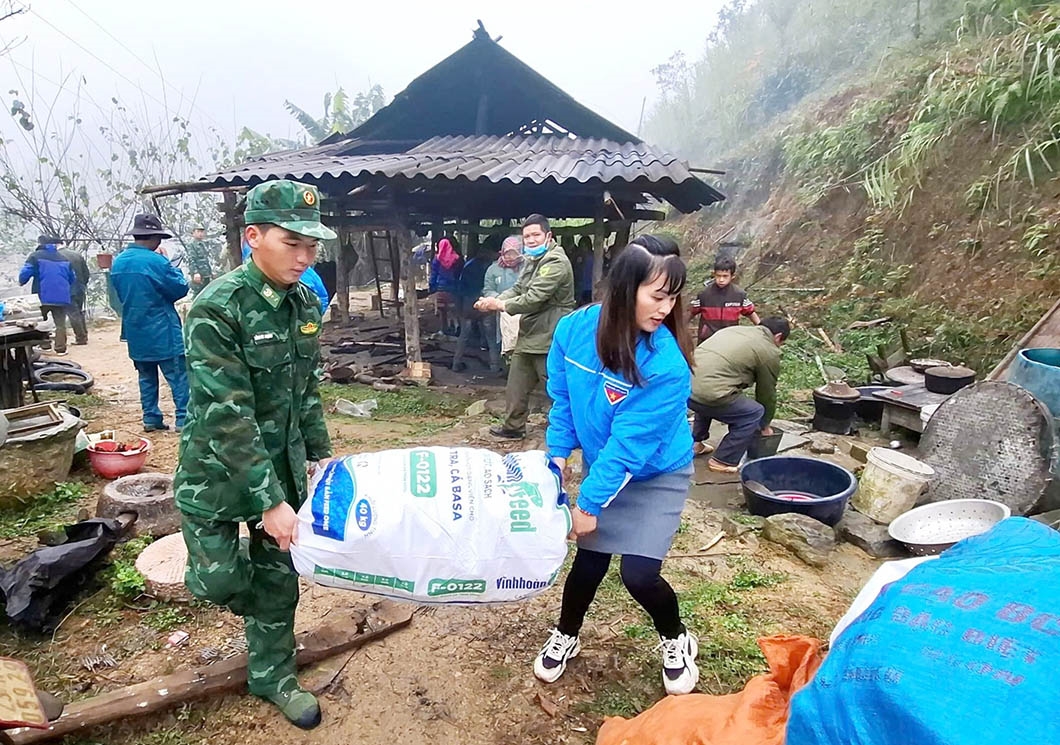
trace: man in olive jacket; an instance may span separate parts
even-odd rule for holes
[[[543,387],[547,381],[546,361],[556,323],[575,308],[573,269],[561,245],[551,245],[552,235],[548,219],[536,213],[525,220],[522,226],[524,265],[515,286],[495,297],[480,298],[474,307],[481,312],[502,311],[513,315],[521,314],[519,333],[510,364],[506,390],[506,418],[503,425],[489,429],[495,437],[506,439],[522,439],[525,435],[529,396],[540,383]]]
[[[780,371],[780,348],[790,333],[790,324],[786,319],[771,316],[757,326],[734,326],[720,329],[699,345],[695,352],[691,397],[687,405],[695,414],[693,429],[693,452],[698,455],[712,451],[705,443],[713,419],[728,424],[728,430],[708,464],[708,470],[725,473],[735,473],[740,462],[758,434],[772,435],[770,426],[776,407],[776,385]],[[755,400],[743,396],[743,391],[753,385],[755,389]]]

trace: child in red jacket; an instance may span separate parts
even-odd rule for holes
[[[731,257],[718,257],[714,263],[712,280],[705,283],[705,288],[692,303],[691,318],[699,318],[697,342],[701,343],[721,328],[738,325],[741,317],[748,316],[754,325],[760,325],[760,319],[753,304],[743,290],[733,282],[736,271],[736,263]]]

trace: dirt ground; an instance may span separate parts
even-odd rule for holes
[[[325,721],[311,733],[296,732],[267,705],[247,695],[232,695],[179,708],[167,714],[123,722],[88,733],[73,742],[221,745],[290,740],[310,744],[407,744],[592,743],[605,714],[632,715],[662,697],[658,653],[645,615],[635,606],[612,576],[599,593],[583,633],[583,652],[559,683],[547,687],[533,679],[531,662],[558,614],[561,590],[557,585],[532,601],[500,607],[419,609],[409,627],[358,650],[322,700]],[[805,634],[824,638],[877,564],[857,549],[843,544],[825,570],[811,569],[788,552],[753,535],[721,540],[710,557],[671,558],[664,571],[679,591],[687,621],[701,633],[701,692],[727,693],[764,667],[754,648],[755,637],[775,633]],[[163,646],[168,633],[145,626],[147,599],[103,616],[96,608],[99,592],[77,605],[53,637],[31,638],[0,629],[0,653],[26,658],[39,682],[73,700],[198,664],[202,650],[240,636],[240,619],[214,607],[176,606],[191,642],[175,650]],[[88,347],[71,347],[71,357],[97,378],[93,393],[105,401],[85,410],[90,432],[109,427],[138,432],[140,420],[135,373],[113,323],[94,327]],[[336,443],[407,443],[466,444],[497,448],[480,434],[491,418],[486,414],[474,417],[406,417],[391,421],[328,417]],[[695,553],[718,533],[725,509],[735,493],[731,483],[694,491],[672,554]],[[373,597],[304,584],[297,622],[300,631],[375,601]],[[177,435],[159,434],[145,470],[172,472],[176,461]],[[80,658],[103,651],[114,655],[118,667],[93,673],[81,667]],[[0,557],[10,561],[33,545],[30,539],[0,542]],[[528,443],[501,445],[506,449],[539,447],[543,435],[540,416]],[[91,508],[104,483],[81,471],[93,492],[83,503]],[[173,408],[166,392],[161,408],[170,417]]]

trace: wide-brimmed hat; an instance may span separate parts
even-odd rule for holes
[[[42,234],[38,236],[38,245],[44,246],[45,245],[57,245],[66,243],[59,237],[52,234]]]
[[[149,237],[172,238],[172,234],[164,228],[159,218],[155,215],[148,213],[135,215],[132,229],[127,234],[137,237]]]
[[[288,180],[274,180],[257,185],[248,192],[244,220],[246,225],[265,224],[273,224],[297,234],[318,239],[336,239],[336,233],[321,222],[319,191],[314,186]]]

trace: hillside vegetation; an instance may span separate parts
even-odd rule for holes
[[[834,37],[835,45],[801,43],[804,55],[817,48],[823,56],[800,78],[815,81],[789,106],[756,127],[743,103],[751,82],[738,94],[729,114],[744,110],[746,136],[740,137],[724,123],[688,157],[710,159],[728,172],[717,184],[730,198],[725,204],[669,225],[695,253],[697,274],[703,277],[722,240],[733,243],[753,298],[769,312],[784,310],[806,328],[824,327],[846,352],[834,355],[823,341],[797,340],[793,351],[811,360],[815,351],[861,378],[866,372],[863,353],[897,337],[897,327],[905,327],[914,350],[968,363],[985,375],[1060,294],[1058,271],[1060,131],[1060,4],[1012,1],[921,3],[921,32],[912,37],[901,24],[887,37],[886,11],[855,0],[837,3],[811,0],[792,6],[790,23],[821,15],[827,5],[848,15],[819,32]],[[732,3],[740,12],[723,23],[724,42],[716,40],[695,69],[708,78],[721,47],[734,52],[755,21],[761,24],[776,3],[765,0],[754,4]],[[757,76],[759,98],[787,55],[747,47],[724,65],[771,64]],[[895,322],[870,331],[846,329],[852,322],[888,316]],[[653,114],[657,124],[673,114],[674,96]],[[791,293],[788,287],[823,287],[822,293]],[[848,30],[862,45],[839,45]],[[893,13],[907,12],[909,3],[886,4]],[[689,143],[667,142],[689,154]]]

